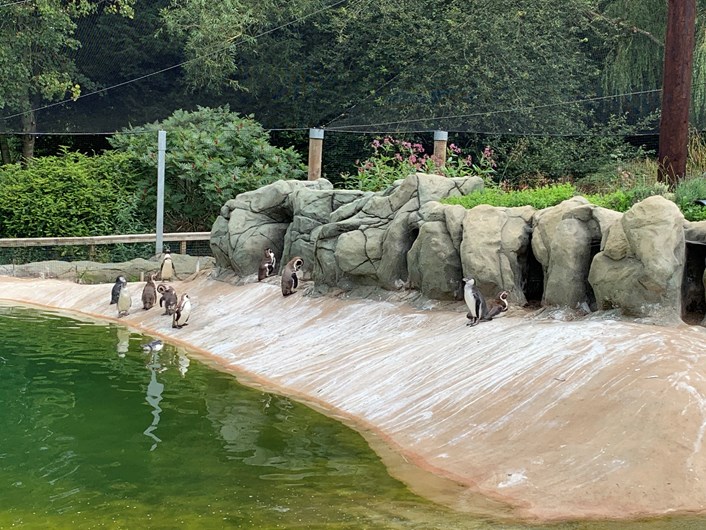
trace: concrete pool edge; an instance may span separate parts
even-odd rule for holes
[[[453,373],[458,362],[468,360],[469,355],[465,348],[469,335],[483,341],[498,330],[494,323],[471,329],[464,327],[463,314],[450,311],[431,313],[379,302],[308,299],[300,295],[284,300],[272,293],[273,285],[234,286],[205,278],[186,283],[175,282],[178,293],[187,288],[196,303],[190,326],[181,330],[172,330],[166,317],[160,317],[158,308],[147,312],[133,308],[129,316],[117,319],[114,306],[108,306],[110,285],[86,286],[52,280],[26,280],[0,277],[1,299],[108,320],[157,336],[199,352],[249,384],[290,396],[354,427],[365,435],[393,474],[421,495],[456,509],[501,518],[519,519],[534,522],[585,519],[630,519],[680,513],[701,513],[702,490],[687,500],[692,504],[657,509],[631,499],[616,503],[614,498],[561,499],[548,492],[547,507],[518,490],[523,472],[517,472],[517,479],[499,480],[495,489],[488,487],[488,471],[482,464],[467,465],[474,444],[472,440],[456,440],[440,428],[435,433],[435,425],[453,421],[473,423],[473,414],[464,419],[465,399],[481,399],[464,387],[458,399],[449,391],[431,419],[424,405],[433,408],[440,404],[419,396],[443,389],[444,375]],[[340,315],[346,315],[350,324],[361,328],[371,321],[379,325],[368,337],[373,337],[399,320],[409,321],[396,330],[395,342],[421,340],[423,333],[442,333],[454,355],[444,358],[446,372],[434,365],[434,372],[440,372],[433,380],[427,377],[429,358],[413,359],[386,342],[371,345],[380,356],[393,355],[393,362],[410,359],[424,368],[414,373],[414,381],[420,385],[410,393],[409,384],[397,389],[397,397],[393,392],[395,385],[380,386],[389,394],[369,397],[365,391],[331,399],[347,388],[337,379],[346,376],[345,386],[356,382],[346,355],[335,356],[330,352],[317,355],[332,357],[330,373],[314,354],[306,355],[297,350],[317,344],[314,337],[341,322]],[[298,335],[307,329],[309,333],[289,350],[276,353],[271,345],[283,341],[288,344],[297,340],[296,316],[290,324],[291,331],[268,333],[267,322],[292,314],[301,316],[304,321]],[[401,362],[391,369],[364,348],[352,354],[361,366],[360,384],[375,384],[368,368],[373,366],[392,374],[405,368]],[[245,344],[227,344],[233,337],[218,336],[214,328],[220,319],[224,330],[231,326],[247,339]],[[377,401],[392,407],[396,399],[403,402],[402,413],[379,414]],[[444,455],[434,454],[437,435],[443,438]],[[502,327],[523,325],[523,319],[507,319]],[[404,403],[422,411],[416,416],[404,412]],[[487,349],[480,347],[476,355],[488,356],[494,345]],[[456,434],[466,432],[457,426],[448,430]],[[283,357],[266,362],[264,358],[278,354]],[[237,304],[228,304],[230,298],[244,298]],[[298,354],[296,362],[289,362],[289,354]],[[406,324],[411,324],[421,331],[416,334]],[[254,308],[248,317],[242,308]],[[140,298],[133,285],[133,300]],[[326,316],[334,317],[334,324],[327,323]],[[443,465],[448,458],[453,458],[451,465]],[[478,475],[486,482],[472,480]],[[257,315],[259,309],[267,318]]]

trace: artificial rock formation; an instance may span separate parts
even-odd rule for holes
[[[334,189],[328,181],[283,181],[243,194],[225,204],[213,228],[211,242],[218,267],[231,269],[241,278],[255,273],[265,246],[272,248],[281,264],[295,255],[304,257],[303,277],[313,280],[318,291],[334,288],[350,291],[361,287],[387,290],[412,289],[433,300],[461,300],[461,278],[471,275],[485,296],[495,296],[500,289],[508,291],[513,305],[525,305],[530,297],[545,306],[583,310],[620,309],[625,315],[648,318],[661,322],[679,320],[684,296],[704,306],[704,262],[692,257],[688,278],[693,280],[688,290],[683,282],[686,259],[685,229],[694,244],[702,244],[706,254],[706,223],[686,223],[676,205],[661,196],[649,197],[624,214],[590,204],[585,198],[575,197],[551,208],[537,210],[531,207],[504,208],[481,205],[468,209],[438,202],[449,196],[466,194],[483,188],[482,178],[474,177],[451,179],[437,175],[415,174],[378,193]]]
[[[594,258],[589,277],[599,309],[619,308],[626,314],[636,316],[650,315],[661,319],[678,320],[681,314],[681,294],[685,257],[684,219],[682,213],[674,203],[660,196],[653,196],[635,205],[610,227],[601,252]]]

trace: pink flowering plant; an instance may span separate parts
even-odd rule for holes
[[[426,153],[422,144],[396,139],[390,136],[373,140],[371,144],[373,154],[363,162],[356,161],[357,173],[353,175],[343,175],[348,187],[365,191],[378,191],[386,189],[396,181],[417,172],[438,174],[450,177],[456,177],[477,175],[482,177],[487,185],[494,185],[492,178],[495,172],[496,163],[493,157],[493,150],[487,146],[476,163],[470,155],[464,155],[461,148],[451,143],[447,149],[446,163],[444,165],[433,155]]]

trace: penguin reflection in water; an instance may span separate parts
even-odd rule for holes
[[[499,314],[508,310],[508,291],[501,291],[497,298],[488,303],[483,295],[475,284],[474,278],[463,278],[464,286],[464,299],[469,310],[467,317],[470,321],[466,324],[473,327],[481,321],[489,321]]]
[[[261,281],[274,273],[276,264],[276,259],[273,251],[269,248],[264,248],[264,255],[259,267],[258,272],[258,281]]]
[[[191,311],[191,304],[189,296],[185,292],[181,298],[175,312],[173,316],[172,327],[179,329],[186,325],[188,321]]]
[[[298,286],[298,277],[297,273],[303,264],[303,259],[297,256],[290,260],[286,265],[282,273],[281,286],[283,296],[291,295]]]

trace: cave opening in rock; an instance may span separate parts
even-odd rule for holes
[[[527,302],[527,306],[534,307],[540,307],[542,301],[544,289],[544,272],[541,264],[533,254],[531,243],[525,256],[524,271],[524,287],[523,291]]]
[[[585,277],[585,283],[586,301],[591,311],[595,311],[598,310],[595,294],[591,285],[588,280],[588,276]],[[589,268],[590,270],[590,264],[592,264],[594,258],[601,250],[601,238],[595,238],[591,240],[590,247]]]
[[[686,322],[692,324],[700,324],[706,315],[706,295],[703,282],[704,273],[706,269],[706,244],[698,242],[686,241],[686,256],[681,294],[682,294],[682,319]]]

